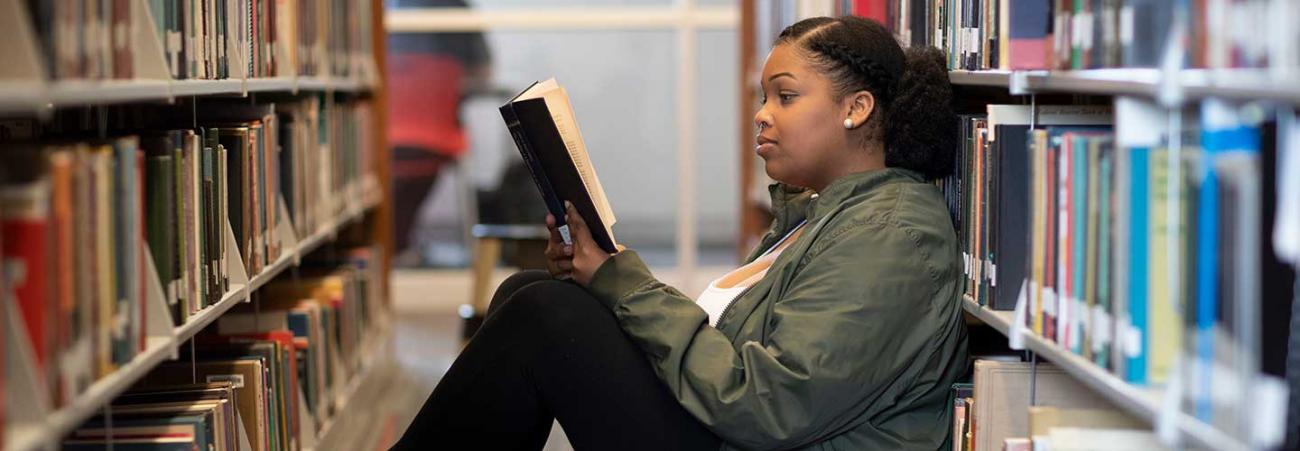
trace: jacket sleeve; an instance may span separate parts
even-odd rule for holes
[[[909,232],[882,224],[866,225],[831,235],[808,252],[784,296],[774,302],[765,343],[750,341],[734,345],[724,334],[708,325],[707,314],[686,296],[654,279],[636,254],[625,250],[600,266],[588,289],[612,309],[625,332],[647,353],[657,373],[680,403],[715,433],[732,445],[753,449],[783,449],[806,445],[852,428],[854,419],[871,417],[903,397],[917,374],[921,354],[932,348],[933,327],[926,327],[926,316],[932,317],[937,274],[925,261],[926,257]]]

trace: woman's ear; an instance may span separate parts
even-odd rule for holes
[[[874,97],[869,91],[861,90],[849,94],[845,100],[847,102],[848,114],[845,122],[846,128],[855,129],[864,125],[868,120],[876,105]]]

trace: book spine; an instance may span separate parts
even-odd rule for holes
[[[23,238],[5,240],[1,255],[4,261],[6,285],[11,289],[37,361],[38,378],[44,379],[46,366],[50,363],[51,354],[46,306],[47,302],[47,237],[50,221],[48,208],[49,186],[44,180],[30,183],[0,187],[0,234],[11,237]]]
[[[1072,153],[1074,174],[1072,178],[1073,185],[1071,191],[1074,195],[1071,214],[1074,223],[1070,232],[1072,246],[1071,281],[1071,317],[1072,318],[1070,348],[1075,354],[1082,355],[1082,344],[1084,337],[1084,323],[1087,312],[1085,307],[1086,289],[1085,274],[1087,270],[1086,253],[1090,244],[1087,240],[1088,183],[1087,144],[1081,136],[1075,135],[1072,139]]]
[[[1126,348],[1128,358],[1126,362],[1127,372],[1126,379],[1131,383],[1144,386],[1147,382],[1146,352],[1149,347],[1149,338],[1147,329],[1148,269],[1147,265],[1149,252],[1148,246],[1149,160],[1150,149],[1142,147],[1134,147],[1129,150],[1131,161],[1130,192],[1128,196],[1131,204],[1129,232],[1130,240],[1130,267],[1128,305],[1128,316],[1132,329],[1126,332],[1135,336],[1125,337],[1128,341]]]
[[[543,169],[537,160],[527,137],[511,105],[501,107],[501,113],[521,155],[527,165],[534,182],[539,190],[548,210],[554,218],[556,227],[567,231],[567,225],[565,219],[565,209],[562,202],[555,193]],[[570,237],[564,237],[565,242],[570,242]]]

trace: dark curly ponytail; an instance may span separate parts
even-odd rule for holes
[[[951,103],[951,88],[942,52],[932,47],[912,48],[904,52],[886,28],[876,22],[854,16],[835,17],[819,17],[802,20],[783,30],[776,41],[777,45],[791,43],[804,50],[821,72],[831,80],[839,98],[860,90],[870,91],[876,100],[877,106],[868,119],[868,126],[883,133],[886,166],[905,168],[920,172],[929,178],[942,178],[953,171],[956,136],[956,123]]]

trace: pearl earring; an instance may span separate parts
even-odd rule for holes
[[[854,125],[854,124],[851,118],[846,118],[843,123],[844,128],[847,129],[852,129]]]

